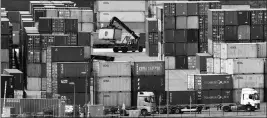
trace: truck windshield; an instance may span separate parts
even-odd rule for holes
[[[253,94],[253,99],[256,100],[260,100],[259,94],[258,93],[254,93],[256,94]]]

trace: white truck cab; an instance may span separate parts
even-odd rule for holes
[[[138,92],[137,105],[137,109],[140,110],[142,115],[146,115],[151,114],[155,111],[156,107],[155,96],[153,92]]]
[[[260,109],[257,107],[259,107],[260,101],[260,97],[258,91],[254,90],[256,89],[248,88],[243,88],[241,94],[241,99],[240,104],[243,105],[250,105],[256,108],[256,109]]]

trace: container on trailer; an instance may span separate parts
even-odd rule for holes
[[[242,101],[240,101],[242,98],[241,94],[242,90],[243,89],[234,89],[233,92],[233,102],[235,103],[239,103]],[[260,102],[263,102],[264,100],[264,96],[265,98],[266,94],[264,94],[264,89],[262,88],[255,88],[255,90],[259,92]]]
[[[174,70],[175,68],[175,56],[165,56],[164,60],[165,62],[165,69],[168,70]]]
[[[256,58],[257,56],[257,45],[254,43],[221,43],[221,58],[227,59],[230,58]]]
[[[164,61],[144,61],[140,62],[134,62],[133,72],[133,76],[158,76],[165,75],[165,66]]]
[[[97,1],[96,6],[97,11],[118,11],[122,12],[127,11],[146,11],[147,9],[147,5],[148,5],[147,1]],[[118,7],[119,6],[121,7]]]
[[[222,40],[229,41],[236,41],[238,38],[238,30],[237,32],[238,28],[237,26],[225,26],[224,35],[224,39]]]
[[[264,74],[240,74],[238,75],[233,75],[233,87],[234,89],[247,88],[264,88]]]
[[[267,43],[265,42],[261,42],[263,43],[257,43],[257,57],[260,58],[266,58],[267,54],[266,56],[267,53],[266,50],[267,52],[266,47]]]
[[[39,21],[38,30],[40,33],[52,33],[52,19],[51,18],[47,18],[41,17]]]
[[[29,77],[27,77],[27,90],[30,91],[41,91],[42,87],[42,82],[41,78]]]
[[[165,30],[164,33],[164,42],[168,43],[169,41],[170,43],[175,41],[174,32],[174,30]]]
[[[97,77],[96,84],[97,84],[96,87],[97,87],[96,90],[99,91],[103,92],[114,91],[131,91],[131,77],[99,77],[98,79]]]
[[[175,61],[176,67],[176,69],[188,69],[188,57],[186,56],[177,56],[175,57],[176,59],[176,63]]]
[[[188,16],[187,19],[186,24],[187,24],[186,28],[187,27],[186,29],[199,29],[199,17],[197,16]],[[183,22],[178,22],[181,23]]]
[[[250,40],[250,26],[248,25],[242,25],[238,26],[238,40]]]
[[[62,77],[58,78],[58,93],[72,93],[74,92],[74,88],[73,88],[74,86],[69,84],[70,82],[74,82],[75,84],[75,92],[80,93],[84,93],[86,90],[85,91],[86,85],[86,78],[84,77],[69,77],[67,78]],[[90,91],[90,84],[87,85],[87,91]],[[90,79],[88,77],[87,80],[88,78],[87,82],[90,83]]]
[[[118,106],[122,106],[124,103],[126,107],[130,107],[131,105],[131,93],[130,91],[128,92],[99,92],[97,93],[96,102],[98,104],[102,104],[102,105],[111,107]]]
[[[187,32],[186,37],[187,35],[187,42],[190,43],[197,43],[199,39],[198,34],[199,36],[198,30],[194,29],[188,29]]]
[[[221,59],[219,58],[214,58],[214,73],[218,74],[221,73]]]
[[[123,22],[145,22],[145,12],[99,12],[98,16],[99,18],[99,22],[109,22],[112,18],[113,17],[115,16]]]
[[[51,49],[51,57],[52,62],[73,62],[73,61],[77,62],[81,62],[85,61],[85,55],[91,55],[89,54],[84,54],[88,51],[84,51],[85,47],[79,46],[52,46]],[[91,53],[90,51],[89,53]]]
[[[187,47],[186,51],[188,51],[185,53],[189,56],[193,56],[197,54],[195,53],[198,53],[198,43],[187,43],[186,49]]]
[[[1,49],[1,62],[9,62],[9,49]]]
[[[196,53],[196,69],[200,71],[207,71],[207,58],[212,58],[212,55],[211,55],[207,53]]]
[[[31,63],[28,63],[27,66],[27,76],[32,77],[46,77],[46,64]]]
[[[227,66],[226,70],[228,74],[239,74],[252,73],[259,74],[264,73],[264,59],[260,58],[250,58],[246,59],[228,59],[227,62]]]
[[[250,21],[251,15],[249,11],[237,11],[237,13],[238,25],[250,25]]]
[[[199,97],[197,98],[198,104],[214,104],[218,103],[216,104],[223,103],[232,103],[233,101],[233,90],[203,90],[201,91],[197,91],[197,96],[201,96],[201,98]]]
[[[118,61],[114,62],[98,61],[94,61],[93,64],[94,71],[96,71],[96,75],[99,77],[112,76],[131,76],[131,63],[129,62]]]
[[[183,16],[188,15],[188,7],[191,8],[191,6],[189,7],[187,3],[176,3],[176,16]]]
[[[132,82],[132,91],[165,91],[165,75],[160,75],[162,76],[137,76],[133,77]]]
[[[187,19],[189,19],[185,16],[177,16],[176,19],[176,29],[187,29]],[[174,25],[174,24],[173,23],[173,25]]]
[[[262,39],[260,40],[264,39],[264,35],[263,30],[264,32],[263,27],[264,26],[257,25],[259,26],[252,25],[250,31],[251,29],[250,33],[252,34],[250,34],[252,41],[254,39],[258,40],[256,39]]]
[[[19,90],[23,90],[23,82],[24,82],[23,78],[23,74],[20,70],[16,69],[4,69],[3,74],[13,75],[12,76],[14,77],[15,83],[14,82],[15,86],[14,84],[14,89]]]
[[[174,39],[175,41],[174,42],[184,43],[187,42],[187,30],[183,29],[179,29],[181,30],[175,30],[174,33]]]
[[[170,91],[169,95],[169,99],[171,100],[169,100],[171,105],[184,104],[191,104],[189,103],[194,104],[196,104],[196,91]],[[191,101],[190,103],[190,99],[191,97]]]
[[[196,56],[188,56],[188,69],[196,69]]]
[[[163,24],[164,28],[163,27],[164,30],[169,29],[176,29],[176,27],[178,26],[174,25],[177,20],[175,17],[168,16],[164,16],[163,22],[164,20],[164,26]]]
[[[206,59],[207,65],[206,63],[207,69],[207,73],[210,74],[214,73],[214,62],[213,58],[208,58]]]

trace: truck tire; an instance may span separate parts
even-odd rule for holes
[[[123,53],[127,53],[128,50],[127,47],[123,47],[122,50]]]
[[[164,114],[164,109],[161,108],[159,111],[160,114]]]
[[[177,108],[176,110],[175,108],[175,114],[177,114],[181,113],[181,110]]]
[[[249,111],[247,112],[251,111],[252,111],[252,110],[251,106],[248,106],[246,107],[246,111]]]
[[[224,106],[223,109],[224,112],[230,112],[231,110],[232,109],[228,106]]]
[[[143,52],[143,47],[141,45],[138,49],[139,52]]]
[[[142,111],[141,109],[141,115],[143,116],[147,116],[148,113],[147,110],[143,109]]]
[[[113,47],[113,52],[117,53],[118,51],[118,47]]]

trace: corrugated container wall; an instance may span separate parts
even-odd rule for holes
[[[267,43],[265,42],[261,43],[257,43],[257,48],[258,48],[257,52],[258,50],[257,57],[260,58],[266,58],[267,56],[267,50],[266,45]]]
[[[7,49],[1,49],[1,62],[9,62],[9,50]]]
[[[42,87],[42,80],[41,79],[43,78],[35,78],[27,77],[27,90],[32,91],[41,91]]]
[[[32,77],[45,77],[46,75],[46,64],[42,64],[28,63],[27,66],[27,76]]]
[[[164,63],[166,62],[162,61],[149,61],[147,62],[134,62],[133,73],[134,76],[144,76],[157,75],[162,76],[160,75],[165,75],[165,65]]]
[[[132,91],[164,91],[165,89],[165,76],[136,76],[132,78]]]
[[[257,56],[257,45],[254,43],[222,43],[221,46],[221,58],[227,59],[228,58],[256,58]]]
[[[89,58],[85,56],[87,55],[91,55],[91,51],[85,51],[87,47],[79,46],[65,47],[67,46],[54,46],[52,47],[51,48],[51,54],[52,62],[74,62],[72,61],[79,62],[84,62],[86,57],[87,58]]]
[[[115,16],[123,22],[145,22],[145,12],[99,12],[98,16],[97,16],[99,20],[97,21],[102,22],[108,22]]]
[[[245,75],[233,75],[233,84],[234,89],[245,88],[264,88],[264,74],[247,74]]]
[[[166,57],[166,55],[164,60],[165,62],[165,69],[168,70],[174,70],[175,68],[175,57],[169,56]]]
[[[116,76],[118,77],[119,76],[131,76],[131,63],[129,62],[114,62],[98,61],[94,61],[93,64],[94,66],[93,67],[95,72],[98,77]]]
[[[206,63],[207,68],[208,69],[206,69],[208,74],[210,74],[214,73],[214,59],[212,58],[207,58],[206,61],[207,65]]]
[[[110,91],[131,91],[131,77],[99,77],[101,78],[97,78],[97,86],[96,84],[97,88],[97,91],[101,92]]]
[[[99,12],[105,11],[109,12],[114,11],[118,11],[122,12],[129,11],[147,11],[148,5],[147,1],[97,1],[96,4],[96,8],[95,6],[96,10],[94,11],[101,11]],[[118,7],[119,6],[121,7]]]
[[[101,104],[105,106],[122,106],[124,103],[126,107],[130,107],[131,105],[131,92],[99,92],[98,91],[96,100],[97,104]]]
[[[195,70],[166,70],[165,79],[165,91],[169,91],[167,90],[174,91],[183,91],[188,90],[188,86],[191,86],[189,85],[187,84],[192,82],[188,82],[191,80],[187,78],[189,77],[187,76],[195,74],[199,74],[199,72]],[[168,89],[168,85],[169,83],[169,87]]]
[[[226,73],[231,74],[235,74],[252,73],[256,73],[260,74],[264,73],[264,59],[258,58],[250,58],[248,59],[229,59],[227,60],[226,69]]]
[[[77,77],[86,77],[86,74],[83,74],[81,73],[84,72],[88,72],[87,74],[89,75],[91,75],[91,71],[92,65],[91,63],[83,62],[58,62],[56,63],[55,63],[57,67],[57,74],[59,78]]]
[[[197,96],[201,96],[202,97],[197,97],[197,101],[198,100],[202,101],[198,104],[209,104],[224,103],[233,103],[233,90],[225,90],[221,89],[223,90],[207,90],[197,91]]]

